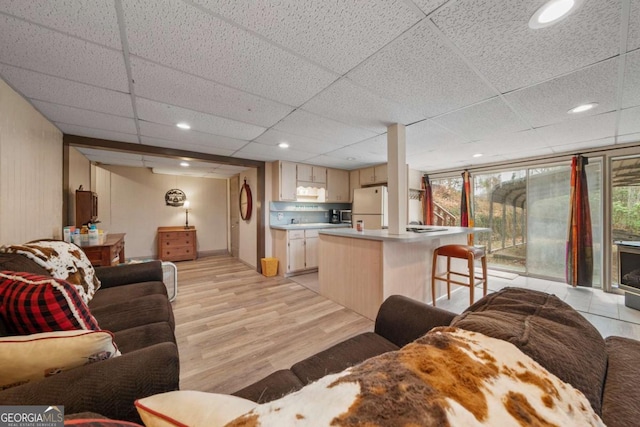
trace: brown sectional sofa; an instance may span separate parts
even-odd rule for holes
[[[400,296],[391,296],[381,305],[376,319],[374,332],[358,335],[293,365],[290,369],[281,370],[233,394],[260,403],[271,401],[298,389],[328,374],[337,372],[374,356],[400,348],[437,326],[451,326],[474,331],[510,342],[558,377],[584,393],[595,411],[608,427],[639,425],[640,418],[640,341],[619,337],[602,338],[596,329],[575,310],[555,296],[540,292],[516,288],[507,288],[483,298],[459,315]]]
[[[25,384],[0,391],[0,405],[64,405],[66,414],[85,412],[97,413],[109,418],[141,422],[133,403],[137,399],[155,394],[179,389],[179,356],[174,333],[175,325],[172,309],[163,280],[162,266],[160,261],[145,263],[96,268],[96,274],[102,285],[88,305],[101,328],[112,332],[122,356],[94,363],[57,374],[40,381]],[[21,271],[47,276],[47,271],[22,255],[2,253],[0,257],[0,270]],[[0,335],[7,335],[6,330],[0,320]]]

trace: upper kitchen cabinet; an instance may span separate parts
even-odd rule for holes
[[[365,186],[375,184],[380,184],[387,183],[388,179],[388,173],[387,164],[382,164],[376,166],[365,168],[359,170],[360,180],[360,186]]]
[[[350,189],[349,185],[350,181],[349,176],[349,171],[336,169],[327,169],[327,181],[326,202],[341,202],[345,203],[350,201]]]
[[[273,197],[275,201],[296,201],[297,199],[296,191],[297,187],[297,164],[283,161],[278,161],[274,163],[273,184],[273,190],[274,192]]]
[[[297,180],[305,182],[310,183],[326,184],[327,180],[327,168],[323,167],[315,166],[304,164],[297,164]]]
[[[357,170],[351,170],[349,173],[349,202],[352,203],[353,201],[353,197],[354,189],[361,188],[360,183],[360,171],[356,169]]]

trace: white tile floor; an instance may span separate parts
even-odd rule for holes
[[[612,335],[623,336],[640,340],[640,311],[626,307],[624,303],[624,296],[606,293],[599,289],[585,288],[574,288],[562,283],[516,275],[513,279],[490,276],[488,288],[491,293],[510,286],[533,289],[553,294],[569,304],[578,311],[597,328],[604,337]],[[460,288],[451,293],[451,299],[447,300],[446,295],[436,301],[438,307],[459,313],[469,306],[469,294],[468,288]],[[318,293],[318,276],[316,272],[289,278]],[[482,288],[475,288],[475,301],[482,297]]]

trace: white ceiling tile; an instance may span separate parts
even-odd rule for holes
[[[402,105],[419,111],[427,117],[435,116],[493,96],[495,92],[490,88],[452,51],[448,48],[430,26],[428,20],[424,20],[346,75],[354,82]]]
[[[105,165],[119,166],[134,167],[144,167],[142,160],[137,160],[121,159],[109,157],[99,156],[95,156],[87,156],[88,161],[99,163]]]
[[[192,130],[186,131],[173,126],[164,125],[142,121],[140,124],[140,132],[143,137],[150,137],[156,139],[161,139],[169,141],[177,142],[179,146],[186,144],[211,147],[216,146],[225,150],[230,150],[232,152],[247,144],[247,141],[238,139],[205,133]]]
[[[335,144],[318,139],[293,134],[275,129],[270,129],[263,134],[256,138],[254,142],[258,142],[267,145],[274,146],[274,149],[281,149],[277,145],[282,142],[288,143],[291,149],[315,153],[322,153],[340,148],[344,145],[339,144]]]
[[[198,77],[165,67],[134,57],[131,61],[132,72],[136,96],[150,99],[238,121],[266,127],[274,124],[292,111],[292,107],[241,91]]]
[[[29,98],[90,110],[121,116],[133,117],[133,112],[130,95],[125,93],[96,87],[10,66],[0,64],[0,76],[25,96]]]
[[[360,141],[377,135],[374,132],[315,115],[305,111],[297,110],[274,126],[274,129],[293,134],[315,139],[332,144],[345,145]]]
[[[631,108],[625,109],[620,112],[620,122],[618,130],[618,134],[628,134],[640,132],[640,107]]]
[[[614,110],[616,107],[618,62],[619,58],[614,58],[549,81],[504,95],[507,100],[522,116],[528,123],[535,127],[539,127],[558,122],[584,117],[584,115],[592,115]],[[571,108],[591,102],[597,102],[599,106],[581,115],[567,113]]]
[[[558,145],[552,147],[553,152],[557,154],[565,153],[572,154],[578,153],[583,150],[608,146],[611,146],[615,144],[615,137],[608,137],[606,138],[598,139],[587,141]]]
[[[408,124],[427,118],[418,111],[381,97],[368,90],[356,85],[345,77],[334,83],[318,95],[313,98],[302,107],[305,110],[318,115],[344,122],[379,133],[386,132],[388,126],[395,123]]]
[[[290,149],[284,150],[280,150],[279,148],[259,143],[251,142],[233,154],[233,157],[247,158],[256,160],[269,161],[281,160],[292,161],[303,161],[315,155],[307,152]]]
[[[158,147],[192,151],[205,154],[209,154],[226,156],[230,156],[236,151],[212,145],[206,145],[196,144],[189,142],[168,140],[160,138],[153,137],[141,136],[141,140],[143,144]]]
[[[117,19],[113,0],[57,0],[53,1],[47,0],[8,0],[0,3],[0,12],[10,14],[56,30],[65,33],[117,49],[122,49]]]
[[[133,134],[137,133],[134,121],[133,119],[96,112],[40,101],[33,101],[33,105],[51,121],[61,123],[110,131]]]
[[[311,164],[326,167],[342,169],[351,170],[367,166],[361,163],[347,160],[335,157],[324,155],[320,155],[308,159],[304,162]]]
[[[251,140],[264,132],[266,128],[240,122],[167,104],[139,98],[136,101],[138,117],[141,120],[149,122],[174,126],[178,123],[185,122],[191,126],[191,130],[239,139]]]
[[[572,143],[587,141],[604,138],[615,134],[616,118],[617,113],[613,112],[593,116],[589,116],[536,129],[536,133],[551,147]]]
[[[620,144],[632,143],[639,142],[640,140],[640,133],[632,133],[630,134],[618,135],[617,139],[617,143]]]
[[[241,29],[178,0],[171,0],[161,3],[154,0],[138,0],[123,3],[129,46],[132,54],[252,93],[295,106],[303,103],[333,81],[337,76],[316,66]]]
[[[406,127],[406,150],[408,155],[435,149],[441,145],[457,144],[470,141],[461,136],[451,132],[436,123],[432,120],[426,120]]]
[[[548,142],[535,130],[526,130],[505,134],[503,134],[473,142],[473,147],[477,149],[477,153],[483,154],[483,157],[492,153],[505,154],[516,153],[520,153],[524,150],[528,150],[542,148],[548,148]]]
[[[622,108],[627,108],[640,105],[640,50],[639,50],[626,54],[625,72],[622,104]]]
[[[555,25],[536,30],[529,28],[528,22],[533,13],[547,0],[523,1],[485,0],[460,0],[450,2],[430,17],[442,31],[483,74],[490,81],[503,93],[534,84],[614,56],[619,53],[620,18],[621,6],[619,0],[585,1],[579,9]]]
[[[216,164],[216,171],[220,172],[224,171],[226,174],[227,172],[232,174],[239,173],[248,169],[244,166],[238,166],[226,164]]]
[[[449,0],[412,0],[425,14],[429,14],[433,12],[436,8],[442,5],[448,1]]]
[[[640,48],[640,0],[630,0],[630,14],[628,27],[627,44],[627,52],[635,49]]]
[[[143,156],[139,154],[125,152],[115,151],[111,151],[100,149],[95,148],[79,147],[74,147],[85,156],[101,157],[106,159],[109,158],[121,160],[141,161],[143,160]]]
[[[382,163],[387,161],[387,135],[383,134],[345,147],[326,153],[326,157],[339,158],[353,162],[357,162],[366,164],[371,163]]]
[[[497,97],[496,98],[434,118],[433,121],[451,131],[460,135],[469,140],[479,140],[501,134],[515,132],[527,129],[529,126],[518,117],[505,103],[501,98]]]
[[[251,0],[194,0],[215,13],[223,16],[275,42],[340,74],[345,73],[401,34],[421,19],[409,5],[401,0],[370,0],[365,3],[344,1],[338,2],[319,1],[311,2],[269,0],[258,2]]]
[[[0,58],[3,63],[61,77],[68,79],[124,92],[128,91],[127,77],[122,52],[106,48],[10,17],[0,14]]]
[[[58,123],[57,125],[64,134],[81,136],[100,139],[132,143],[139,143],[138,136],[135,134],[129,134],[121,132],[86,127],[63,123]]]

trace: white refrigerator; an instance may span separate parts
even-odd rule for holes
[[[354,189],[354,193],[352,207],[352,225],[355,229],[358,220],[364,221],[364,229],[380,229],[388,227],[388,195],[386,186],[377,186],[357,189]]]

